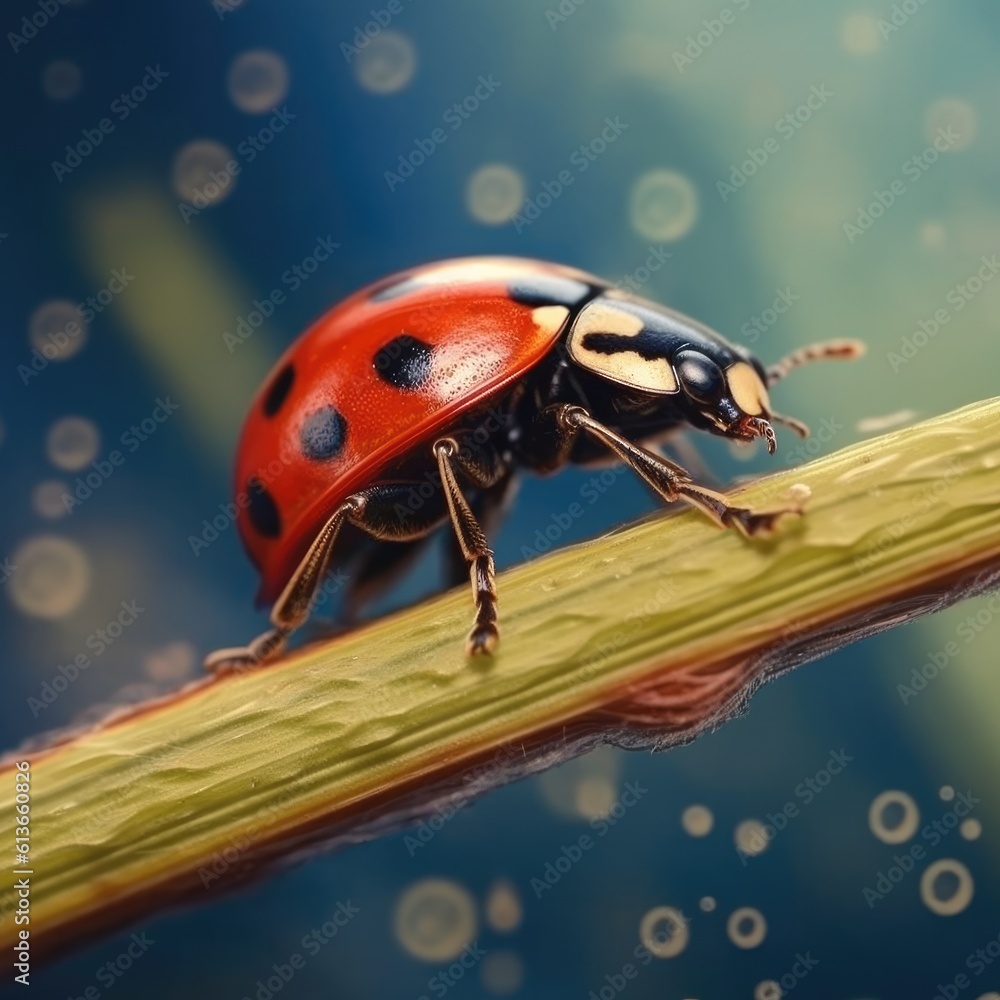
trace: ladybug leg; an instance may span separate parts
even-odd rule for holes
[[[212,672],[226,672],[260,665],[276,658],[283,650],[289,635],[307,620],[315,590],[328,569],[332,549],[341,528],[347,520],[357,524],[363,520],[368,498],[363,494],[358,494],[347,498],[336,510],[319,533],[280,596],[273,606],[270,616],[273,627],[255,638],[247,646],[217,650],[205,659],[205,668]]]
[[[785,514],[802,514],[801,508],[792,507],[772,512],[757,512],[750,509],[731,505],[724,495],[696,484],[682,467],[633,443],[597,421],[582,407],[562,403],[551,411],[561,434],[565,436],[567,452],[578,432],[584,432],[599,440],[606,446],[668,502],[684,500],[701,510],[722,527],[733,527],[746,536],[766,534],[772,531],[777,521]]]
[[[517,491],[518,478],[506,473],[494,486],[480,490],[478,497],[470,501],[472,511],[487,537],[499,526]],[[446,547],[445,579],[448,587],[453,588],[462,585],[469,577],[468,564],[454,533],[447,538]]]
[[[497,625],[497,598],[494,560],[485,535],[463,494],[456,475],[456,470],[461,469],[472,481],[486,479],[490,474],[488,470],[476,464],[464,462],[460,456],[458,445],[453,438],[444,438],[435,443],[433,449],[438,464],[450,516],[461,551],[469,566],[476,611],[474,623],[466,642],[466,654],[470,656],[493,654],[499,641]]]

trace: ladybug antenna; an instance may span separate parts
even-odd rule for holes
[[[829,359],[852,360],[864,355],[866,348],[863,342],[850,339],[836,339],[807,346],[793,352],[767,369],[767,383],[769,387],[780,381],[794,370],[813,361]]]

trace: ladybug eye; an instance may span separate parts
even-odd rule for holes
[[[689,396],[699,402],[708,403],[717,401],[721,395],[725,385],[722,373],[718,366],[706,356],[696,351],[685,350],[678,353],[674,359],[674,366],[681,386]]]

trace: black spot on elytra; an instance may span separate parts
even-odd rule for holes
[[[400,297],[421,287],[420,281],[408,275],[404,275],[376,285],[369,295],[369,300],[379,302],[386,301]]]
[[[292,364],[286,364],[271,383],[263,402],[263,411],[266,416],[273,417],[281,408],[287,397],[295,378],[295,371]]]
[[[256,476],[248,478],[247,486],[249,501],[247,509],[251,523],[257,532],[267,538],[277,538],[281,532],[281,518],[274,500],[267,488]]]
[[[603,354],[611,354],[629,352],[635,353],[645,360],[670,359],[678,345],[678,338],[675,334],[645,329],[633,336],[609,333],[590,333],[583,336],[582,344],[584,348]]]
[[[434,349],[429,345],[407,334],[402,334],[386,344],[373,357],[373,366],[382,379],[400,390],[407,391],[417,390],[426,383],[432,372]]]
[[[574,308],[593,295],[589,284],[569,278],[540,274],[534,277],[519,279],[511,283],[508,288],[509,297],[519,303],[533,308],[548,305],[562,305],[568,308]]]
[[[300,443],[304,454],[309,458],[316,461],[328,460],[338,455],[344,446],[347,430],[347,422],[340,412],[333,406],[325,406],[313,412],[307,419],[300,430]]]

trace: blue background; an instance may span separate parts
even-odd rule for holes
[[[71,611],[53,618],[24,613],[15,573],[0,599],[7,672],[1,714],[5,747],[71,722],[90,707],[159,690],[150,661],[169,647],[180,675],[210,650],[260,630],[253,573],[231,528],[195,556],[189,541],[229,498],[231,457],[242,416],[259,379],[298,332],[346,293],[395,269],[442,257],[494,252],[560,260],[620,282],[660,249],[671,256],[641,290],[750,344],[766,363],[809,340],[856,335],[870,343],[864,362],[804,370],[774,392],[776,404],[817,427],[833,422],[817,454],[859,440],[858,420],[906,411],[927,417],[996,393],[998,290],[988,284],[967,300],[948,297],[1000,249],[996,101],[1000,12],[988,1],[911,3],[894,32],[878,27],[892,3],[741,1],[713,36],[723,4],[629,0],[555,4],[406,0],[396,14],[366,54],[348,48],[371,4],[248,0],[222,13],[207,0],[152,5],[93,0],[64,7],[23,46],[4,42],[5,115],[0,162],[0,279],[3,295],[0,377],[0,558],[40,535],[69,539],[89,564],[89,583]],[[983,599],[843,650],[762,690],[746,716],[688,747],[660,756],[603,749],[548,775],[499,790],[457,814],[427,845],[408,851],[403,833],[315,860],[253,889],[141,925],[153,944],[110,989],[96,975],[129,945],[123,932],[36,973],[37,996],[77,997],[90,985],[113,997],[253,997],[257,986],[348,898],[361,913],[281,990],[280,997],[420,997],[441,965],[411,956],[393,930],[394,905],[405,888],[430,875],[456,881],[475,897],[485,958],[448,992],[455,997],[494,996],[498,963],[520,979],[519,998],[584,998],[631,961],[641,916],[656,905],[675,905],[691,918],[689,947],[677,958],[653,961],[625,986],[626,997],[753,997],[759,982],[782,977],[806,951],[819,963],[793,990],[805,998],[929,998],[965,969],[966,956],[1000,937],[997,626],[987,610],[982,630],[920,695],[904,704],[897,687],[986,603]],[[938,794],[944,784],[973,793],[983,835],[971,841],[952,831],[927,855],[962,860],[976,880],[973,903],[957,917],[936,916],[921,902],[918,869],[872,908],[862,895],[900,851],[871,834],[867,808],[881,790],[905,789],[927,824],[952,809]],[[287,65],[289,125],[237,175],[228,196],[185,219],[171,173],[187,143],[208,138],[234,150],[271,117],[239,110],[226,88],[233,59],[264,48]],[[31,502],[37,484],[87,473],[54,468],[45,446],[49,427],[66,415],[89,419],[100,431],[99,460],[167,396],[181,407],[72,513],[49,521]],[[116,267],[136,277],[90,325],[83,349],[29,377],[31,314],[49,300],[83,301],[105,286]],[[650,790],[551,891],[537,898],[530,881],[591,826],[573,805],[581,784],[621,793],[632,780]],[[567,510],[591,474],[570,470],[550,481],[527,480],[494,543],[500,565],[515,563],[555,512]],[[575,179],[532,223],[482,221],[467,195],[471,175],[488,163],[506,164],[532,200],[566,168]],[[742,863],[732,840],[738,822],[778,811],[841,748],[854,759],[759,855]],[[131,599],[147,610],[55,703],[34,711],[28,701]],[[246,342],[230,352],[222,337],[327,235],[341,246]],[[655,506],[631,476],[620,476],[561,539],[592,537]],[[390,189],[386,174],[490,73],[500,86],[402,183]],[[692,438],[720,482],[804,459],[786,431],[775,459]],[[504,934],[483,923],[482,902],[498,877],[514,885],[524,908],[519,928]],[[364,85],[374,53],[391,54],[409,44],[415,67],[387,94]],[[763,912],[769,932],[759,948],[738,950],[725,933],[728,914],[746,904]],[[115,129],[61,180],[51,165],[108,115]],[[58,59],[78,66],[81,87],[69,100],[47,96],[42,75]],[[108,110],[155,65],[169,74],[124,121]],[[609,116],[628,127],[580,173],[572,155],[599,136]],[[905,190],[861,233],[844,228],[897,179]],[[711,807],[716,825],[704,840],[685,834],[679,816],[695,801]],[[659,170],[680,174],[643,209],[631,207],[641,177]],[[787,288],[797,301],[756,337],[747,324]],[[419,569],[377,608],[410,602],[434,587]],[[815,86],[833,95],[789,132],[775,125],[802,105]],[[735,192],[718,188],[770,139],[768,157]],[[6,4],[0,27],[13,33],[37,5]],[[996,965],[960,993],[969,998],[1000,988]],[[925,155],[940,127],[960,135],[946,154]],[[941,308],[949,318],[935,338],[913,336]],[[923,344],[901,363],[904,338]]]

